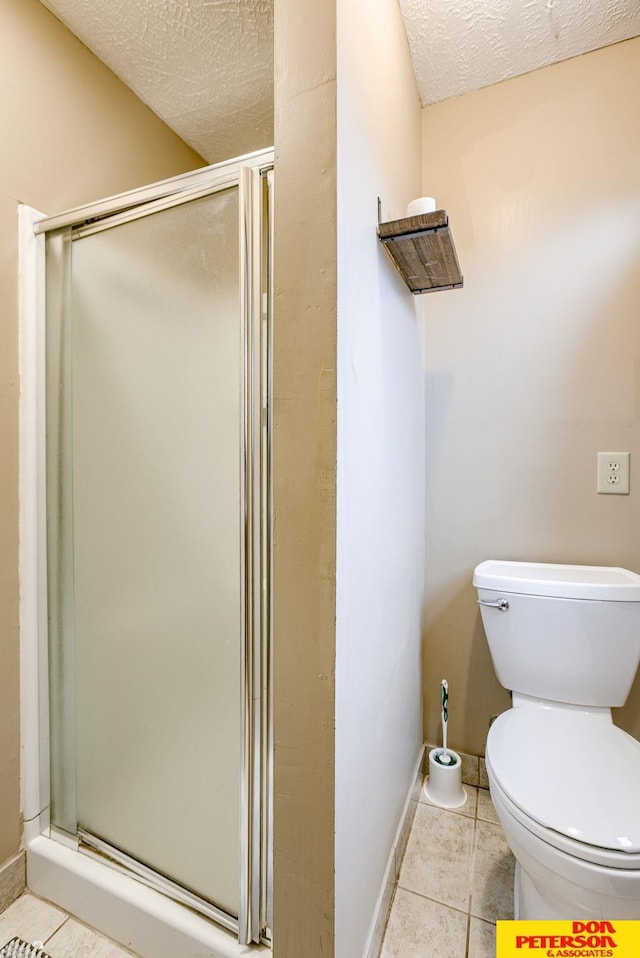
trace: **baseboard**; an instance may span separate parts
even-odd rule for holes
[[[0,912],[2,912],[7,908],[22,894],[25,889],[26,883],[26,856],[23,849],[15,856],[3,864],[0,868]]]
[[[385,870],[383,882],[377,901],[363,958],[379,958],[385,930],[392,904],[402,859],[405,851],[418,802],[423,776],[423,767],[424,745],[421,749],[416,763],[414,777],[408,793]]]

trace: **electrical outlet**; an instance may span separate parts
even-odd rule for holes
[[[630,456],[629,452],[599,452],[597,462],[597,492],[604,494],[629,494],[630,489],[629,476],[629,462]]]

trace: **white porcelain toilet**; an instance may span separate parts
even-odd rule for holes
[[[500,683],[512,693],[512,708],[498,717],[490,728],[486,749],[486,762],[492,798],[517,863],[514,894],[516,919],[640,919],[640,743],[612,723],[611,708],[625,703],[640,660],[640,576],[624,569],[489,560],[476,567],[473,578],[493,663]]]

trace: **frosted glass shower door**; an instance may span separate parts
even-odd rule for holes
[[[236,917],[239,905],[239,788],[241,744],[241,654],[243,630],[242,538],[243,534],[243,325],[240,300],[238,188],[232,188],[73,240],[70,288],[76,755],[76,810],[78,831],[89,833]]]

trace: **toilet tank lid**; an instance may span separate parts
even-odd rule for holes
[[[640,601],[640,575],[626,569],[614,567],[588,566],[496,560],[485,560],[474,569],[473,583],[476,588],[502,592],[541,596],[612,601]]]

